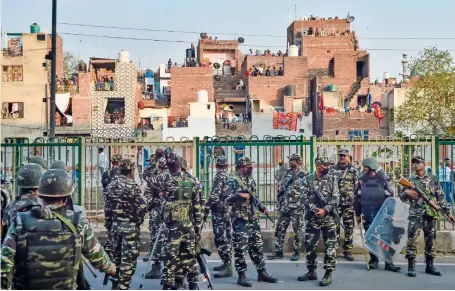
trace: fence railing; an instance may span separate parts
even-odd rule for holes
[[[277,176],[280,160],[287,164],[289,156],[294,153],[300,154],[303,161],[302,167],[305,172],[314,172],[314,159],[318,156],[327,156],[334,164],[338,158],[337,152],[341,148],[349,150],[353,164],[360,169],[360,163],[364,157],[375,157],[384,171],[395,181],[412,173],[411,163],[412,157],[419,155],[425,158],[427,170],[439,176],[442,188],[447,200],[454,199],[453,169],[447,177],[447,168],[453,168],[455,156],[455,138],[431,137],[421,137],[415,136],[405,139],[379,137],[373,140],[347,140],[320,138],[305,139],[299,136],[281,137],[264,136],[261,140],[254,135],[250,138],[225,136],[191,140],[187,138],[177,141],[170,139],[160,142],[146,138],[62,138],[45,140],[41,138],[32,141],[20,138],[5,139],[1,145],[1,159],[0,170],[3,176],[13,176],[13,189],[17,189],[14,178],[21,165],[28,163],[30,157],[37,155],[42,156],[49,164],[56,160],[63,160],[75,184],[75,190],[72,196],[75,203],[86,208],[91,222],[102,222],[104,205],[101,181],[102,171],[110,169],[110,162],[100,166],[99,150],[103,149],[106,162],[116,153],[133,160],[138,165],[134,179],[144,187],[142,173],[147,164],[147,159],[159,148],[171,147],[188,162],[189,171],[199,178],[205,195],[208,197],[216,171],[215,162],[219,155],[227,156],[230,173],[234,172],[236,160],[243,156],[250,157],[254,163],[253,176],[256,181],[258,198],[273,212],[275,207],[278,181]],[[441,227],[449,228],[449,224],[441,220]],[[402,189],[395,182],[396,194]]]

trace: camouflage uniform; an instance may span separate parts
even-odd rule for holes
[[[92,232],[89,226],[79,215],[63,206],[55,205],[49,205],[42,209],[36,207],[33,211],[18,213],[9,229],[2,248],[1,261],[1,286],[3,290],[9,287],[14,277],[14,284],[13,289],[38,289],[42,290],[63,289],[76,289],[76,279],[80,265],[81,255],[85,256],[96,269],[106,272],[111,271],[112,263]],[[45,173],[41,179],[39,191],[41,197],[64,197],[70,195],[72,191],[72,182],[70,177],[63,171],[56,168]]]
[[[268,259],[283,258],[283,246],[288,226],[292,221],[293,232],[294,230],[293,250],[294,254],[292,260],[298,260],[300,251],[302,237],[302,233],[304,225],[304,206],[300,197],[300,187],[301,181],[304,177],[304,172],[298,167],[295,171],[290,168],[285,171],[279,191],[283,195],[279,206],[280,215],[276,224],[275,237],[275,252],[273,256],[269,256]],[[299,154],[294,154],[288,158],[290,160],[301,161],[301,158]]]
[[[122,171],[130,170],[134,170],[134,163],[127,159],[120,161],[120,176],[109,184],[106,197],[106,202],[109,206],[112,212],[112,223],[111,230],[113,238],[113,260],[118,269],[118,289],[128,289],[131,283],[131,279],[135,272],[139,250],[140,239],[139,236],[140,226],[143,222],[147,210],[147,206],[139,187],[132,179],[122,175]]]
[[[346,230],[345,233],[345,238],[343,248],[344,249],[346,258],[350,260],[353,259],[350,253],[353,247],[353,235],[355,214],[354,207],[354,191],[357,187],[359,175],[355,167],[350,164],[342,165],[338,163],[330,168],[330,174],[334,176],[338,177],[338,183],[340,194],[339,215],[342,219],[343,224]],[[346,156],[350,154],[346,149],[341,149],[338,154]],[[339,238],[340,236],[341,226],[338,226],[337,231]]]
[[[144,171],[144,179],[146,182],[146,188],[144,193],[147,203],[149,211],[149,220],[150,242],[150,251],[151,251],[156,240],[157,235],[162,223],[161,216],[161,210],[162,200],[159,195],[159,184],[157,178],[160,175],[167,172],[167,164],[165,158],[161,157],[153,168],[150,164]],[[154,264],[150,273],[146,274],[146,279],[159,279],[161,276],[161,268],[162,246],[165,235],[165,231],[162,231],[158,240],[152,260],[154,260]],[[151,258],[145,257],[143,261],[147,261]]]
[[[277,182],[277,183],[281,183],[285,175],[286,170],[287,170],[282,161],[281,163],[280,161],[278,169],[275,172],[274,177]]]
[[[263,239],[261,233],[259,221],[257,214],[257,210],[264,212],[268,209],[258,200],[254,204],[254,197],[247,199],[242,198],[240,194],[245,193],[249,191],[250,195],[256,195],[257,186],[255,180],[248,175],[241,175],[238,173],[233,177],[228,180],[227,196],[225,203],[232,207],[231,212],[233,232],[233,240],[235,263],[236,270],[239,274],[239,279],[237,284],[247,287],[252,287],[246,278],[245,273],[247,269],[247,265],[245,259],[247,250],[258,272],[258,280],[273,283],[277,282],[277,279],[269,276],[266,272],[263,254]],[[243,157],[238,160],[237,167],[252,167],[252,163],[249,158]]]
[[[415,269],[415,261],[417,250],[416,244],[422,228],[423,228],[425,245],[425,256],[428,270],[430,268],[434,269],[433,265],[433,261],[436,255],[435,250],[436,228],[436,224],[439,214],[423,201],[417,200],[410,200],[404,191],[409,190],[409,188],[405,187],[400,195],[401,200],[410,204],[409,214],[408,221],[409,219],[408,237],[406,247],[406,258],[413,264]],[[446,202],[444,193],[440,186],[437,176],[425,172],[423,176],[421,177],[416,174],[409,177],[409,181],[424,192],[428,197],[431,200],[435,201],[448,216],[452,213]],[[412,159],[412,163],[420,162],[424,163],[424,158],[417,156]],[[441,275],[437,270],[429,272],[426,273],[431,273],[435,275]],[[415,276],[415,270],[413,275],[409,274],[411,277]]]
[[[170,289],[175,288],[176,271],[179,271],[178,275],[183,276],[185,273],[191,289],[197,288],[198,276],[195,247],[197,242],[200,238],[202,222],[201,202],[201,189],[197,184],[194,178],[186,173],[180,171],[180,163],[175,153],[169,154],[165,154],[168,165],[174,172],[167,172],[163,173],[157,177],[160,192],[164,193],[163,217],[168,233],[164,247],[164,268],[162,272],[162,279],[163,289]]]
[[[216,174],[212,186],[212,190],[210,194],[209,199],[205,207],[205,214],[207,217],[211,210],[212,213],[212,224],[215,244],[223,264],[224,265],[220,268],[215,269],[219,271],[223,269],[228,268],[232,269],[231,265],[232,261],[232,226],[229,207],[225,202],[228,187],[227,183],[230,177],[226,168],[228,164],[227,160],[223,155],[216,160],[216,165],[223,167]]]
[[[323,238],[325,250],[324,267],[326,273],[320,285],[326,286],[331,283],[331,272],[335,269],[337,260],[336,253],[338,246],[337,226],[333,215],[329,214],[332,209],[337,209],[340,197],[338,185],[336,177],[327,173],[319,178],[316,173],[308,175],[302,180],[301,189],[302,200],[305,205],[305,215],[306,223],[305,234],[306,256],[306,263],[309,271],[306,276],[298,277],[299,281],[316,280],[317,276],[315,272],[317,265],[316,261],[317,255],[316,250],[321,232]],[[316,165],[321,166],[328,167],[329,163],[326,157],[316,158]],[[319,190],[327,201],[327,205],[323,206],[313,191]],[[321,218],[316,217],[315,212],[317,208],[323,208],[326,212],[325,216]],[[323,282],[325,278],[327,282]]]
[[[113,165],[109,171],[105,171],[102,175],[101,179],[103,188],[104,208],[104,225],[106,229],[104,248],[112,260],[113,245],[113,241],[111,229],[112,223],[112,210],[109,203],[107,203],[108,190],[108,186],[112,181],[116,179],[120,176],[120,172],[118,166]],[[123,157],[121,155],[113,155],[111,159],[111,163],[119,163]]]

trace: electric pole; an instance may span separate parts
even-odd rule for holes
[[[49,122],[50,128],[49,133],[49,137],[54,138],[55,136],[55,131],[56,121],[55,117],[56,111],[56,107],[55,103],[56,99],[56,46],[57,34],[56,30],[57,18],[57,0],[52,0],[52,38],[51,61],[51,78],[50,101],[50,111]]]

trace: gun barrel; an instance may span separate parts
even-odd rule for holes
[[[104,285],[108,285],[109,279],[109,275],[107,272],[104,277],[103,284]]]

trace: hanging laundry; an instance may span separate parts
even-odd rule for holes
[[[273,114],[273,128],[276,129],[286,130],[293,131],[297,131],[297,125],[298,113],[294,112],[291,113],[275,112]]]
[[[384,118],[384,114],[383,114],[381,109],[379,105],[376,103],[374,103],[373,106],[375,115],[379,118],[379,126],[381,126],[382,122],[382,121]]]
[[[318,106],[321,113],[322,113],[322,112],[324,108],[323,93],[321,92],[316,93],[319,95],[317,95],[318,97]]]

